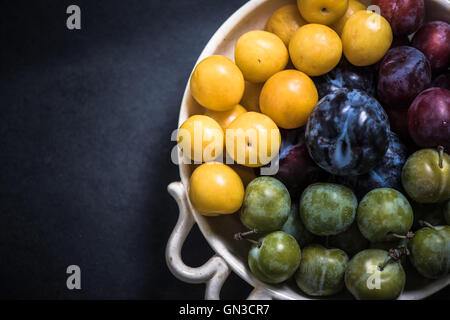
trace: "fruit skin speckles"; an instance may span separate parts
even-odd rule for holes
[[[363,236],[371,242],[382,242],[394,240],[392,233],[400,235],[406,235],[412,226],[413,222],[413,210],[406,197],[396,190],[388,188],[380,188],[371,191],[363,198],[358,207],[357,214],[357,220],[358,226]]]
[[[420,274],[427,278],[433,279],[437,279],[449,273],[450,269],[450,226],[437,226],[433,229],[426,227],[421,229],[415,233],[414,238],[409,242],[410,256],[410,261]]]
[[[341,185],[326,183],[316,183],[306,188],[301,197],[300,202],[300,216],[302,221],[308,230],[313,234],[321,236],[336,235],[348,229],[354,221],[357,207],[357,199],[353,192],[348,188]]]
[[[245,193],[244,201],[242,206],[240,215],[241,221],[246,227],[252,230],[255,229],[261,232],[270,232],[280,230],[288,218],[289,213],[291,209],[291,201],[289,193],[285,186],[281,182],[274,178],[270,177],[260,177],[253,180],[247,187]]]
[[[377,165],[386,153],[388,145],[389,121],[386,113],[377,100],[360,90],[341,89],[324,97],[316,106],[310,116],[307,124],[305,136],[309,152],[313,160],[323,169],[334,175],[350,175],[354,176],[367,173]]]
[[[347,288],[356,299],[361,300],[391,300],[395,299],[400,295],[404,288],[406,280],[406,276],[403,268],[400,262],[391,261],[387,263],[383,270],[379,271],[378,267],[383,264],[388,257],[388,252],[383,250],[375,249],[367,249],[359,253],[352,258],[349,263],[345,273],[345,284]],[[379,286],[376,290],[376,281],[378,277],[379,282]],[[369,284],[375,286],[369,289]]]
[[[339,249],[327,249],[319,245],[311,245],[304,248],[302,252],[302,259],[298,270],[295,275],[296,282],[300,289],[307,294],[313,296],[327,296],[335,294],[341,291],[344,285],[344,275],[349,259],[346,253]]]
[[[277,231],[269,234],[259,240],[261,246],[253,245],[248,256],[248,261],[250,269],[255,276],[261,281],[274,284],[283,282],[292,276],[299,266],[301,259],[301,250],[296,241],[292,236],[280,231]]]
[[[450,158],[448,154],[444,152],[443,155],[443,164],[442,169],[439,165],[440,158],[438,152],[434,149],[422,149],[410,156],[405,164],[402,173],[402,184],[407,194],[415,201],[421,203],[437,203],[446,201],[450,199]]]

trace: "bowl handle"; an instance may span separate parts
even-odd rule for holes
[[[268,290],[260,287],[255,287],[248,297],[247,300],[274,300],[275,298]]]
[[[195,222],[189,207],[185,188],[181,182],[173,182],[168,187],[168,191],[177,202],[179,209],[179,217],[176,225],[173,230],[166,247],[166,262],[170,270],[175,277],[184,282],[197,284],[200,283],[206,283],[205,299],[210,300],[218,300],[220,297],[220,291],[225,281],[231,272],[230,268],[223,258],[216,254],[203,265],[196,268],[189,267],[183,261],[181,255],[181,251],[184,243]]]

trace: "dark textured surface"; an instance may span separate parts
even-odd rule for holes
[[[177,124],[178,111],[185,85],[194,64],[204,45],[224,20],[243,4],[246,0],[158,0],[87,0],[3,1],[0,22],[0,272],[0,298],[46,298],[75,299],[84,298],[195,299],[203,297],[204,286],[185,284],[174,278],[165,266],[164,247],[178,214],[176,204],[166,192],[167,184],[178,179],[178,170],[170,161],[170,134]],[[186,243],[183,255],[188,265],[199,266],[213,253],[195,228]],[[250,289],[233,274],[222,290],[225,298],[245,298]],[[70,3],[80,5],[82,12],[82,31],[68,31],[65,26],[67,7]],[[77,263],[82,269],[82,291],[66,290],[66,266]],[[449,290],[438,295],[442,298],[449,297]]]
[[[170,133],[176,128],[180,103],[186,82],[198,56],[208,40],[225,19],[243,4],[245,0],[215,1],[200,0],[172,1],[2,1],[1,33],[0,112],[0,298],[203,298],[204,285],[189,285],[176,280],[167,269],[164,258],[165,244],[176,221],[178,212],[175,201],[165,191],[168,184],[179,179],[177,167],[170,162]],[[184,253],[187,263],[197,266],[205,262],[213,252],[196,229],[188,240]],[[66,289],[66,267],[71,264],[81,265],[82,273],[82,291],[75,292]],[[69,31],[66,27],[66,7],[71,4],[79,4],[82,12],[82,31]],[[249,289],[236,280],[225,286],[225,297],[245,297]]]

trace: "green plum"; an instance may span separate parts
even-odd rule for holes
[[[432,228],[428,227],[424,227],[416,232],[413,239],[409,242],[410,258],[411,262],[418,272],[426,278],[435,279],[442,277],[449,273],[450,267],[450,226],[437,226]]]
[[[300,218],[299,209],[297,204],[293,202],[291,205],[291,210],[288,218],[285,224],[283,226],[281,230],[293,236],[297,241],[300,247],[302,248],[307,245],[312,243],[316,240],[316,236],[307,230]]]
[[[248,263],[251,271],[261,281],[274,284],[280,283],[291,277],[297,269],[301,260],[301,250],[296,241],[291,235],[281,231],[277,231],[269,234],[259,240],[259,244],[254,244],[251,249],[248,256]]]
[[[259,177],[251,181],[247,187],[245,193],[244,201],[240,213],[240,219],[245,226],[250,229],[255,229],[259,232],[271,232],[280,230],[288,218],[291,205],[291,201],[289,193],[286,187],[281,182],[274,178],[265,176]]]
[[[348,188],[342,185],[327,183],[315,183],[306,188],[302,194],[300,201],[300,217],[306,228],[312,233],[316,235],[323,236],[336,235],[348,229],[354,221],[358,204],[355,194]]]
[[[345,285],[355,298],[359,300],[388,300],[395,299],[400,295],[404,288],[406,279],[405,273],[401,263],[397,261],[389,260],[389,254],[386,250],[372,249],[366,249],[353,257],[349,263],[345,275]]]
[[[365,249],[369,247],[369,242],[361,233],[358,227],[356,222],[354,222],[349,229],[337,235],[329,237],[328,242],[329,246],[341,249],[346,252],[350,257]]]
[[[363,236],[371,242],[383,242],[395,240],[394,234],[401,235],[406,235],[412,226],[413,222],[413,210],[407,199],[397,190],[389,188],[379,188],[371,191],[361,200],[357,212],[357,220],[358,226]]]
[[[444,217],[447,224],[450,225],[450,200],[449,200],[445,203],[444,208]]]
[[[344,286],[344,275],[349,259],[346,253],[339,249],[327,249],[320,245],[309,245],[302,250],[302,257],[300,265],[295,275],[296,282],[300,289],[307,294],[313,296],[327,296],[335,294],[341,291]]]
[[[423,149],[416,152],[410,156],[403,167],[402,176],[402,184],[407,194],[415,201],[421,203],[436,203],[446,201],[450,199],[450,158],[448,154],[443,152],[441,153],[433,149]]]

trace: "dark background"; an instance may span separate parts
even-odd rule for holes
[[[0,298],[115,299],[196,299],[204,297],[204,286],[184,284],[173,277],[165,266],[164,251],[166,242],[177,219],[178,208],[165,189],[168,184],[179,179],[177,167],[170,162],[171,132],[176,128],[180,103],[186,82],[199,54],[215,31],[245,0],[214,1],[210,0],[85,0],[1,1],[0,26]],[[194,229],[187,241],[183,255],[188,265],[199,266],[211,256],[212,252],[198,230]],[[244,298],[252,289],[232,274],[223,291],[223,298]],[[69,291],[66,287],[66,267],[73,263],[82,268],[82,291]],[[69,31],[66,27],[66,8],[72,4],[80,5],[82,14],[82,31]],[[441,298],[450,296],[448,289],[435,296]]]

